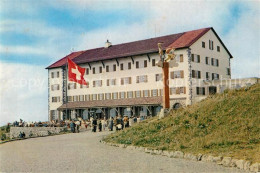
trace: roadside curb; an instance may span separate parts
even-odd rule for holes
[[[253,172],[260,172],[260,163],[256,162],[257,163],[251,163],[250,161],[235,159],[230,157],[216,156],[201,154],[197,154],[197,155],[189,153],[185,153],[181,151],[170,151],[151,149],[143,147],[139,147],[135,146],[122,144],[108,143],[102,140],[99,141],[102,143],[111,146],[128,149],[129,150],[136,150],[144,152],[149,154],[156,155],[160,155],[165,156],[171,158],[178,158],[190,160],[195,161],[210,162],[227,167],[235,167],[242,170]]]

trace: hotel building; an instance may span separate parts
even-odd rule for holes
[[[155,115],[160,111],[162,104],[162,68],[156,66],[156,62],[159,61],[159,57],[157,44],[162,42],[164,51],[168,47],[175,48],[176,58],[170,62],[169,75],[170,101],[171,108],[176,108],[183,106],[190,105],[203,99],[208,95],[222,91],[221,84],[214,85],[214,81],[225,80],[230,80],[231,76],[230,61],[233,57],[219,37],[213,28],[205,28],[196,30],[154,38],[126,43],[114,45],[107,41],[104,47],[75,52],[68,55],[47,67],[48,71],[48,98],[49,120],[58,119],[72,119],[78,117],[88,119],[91,113],[95,113],[99,117],[107,117],[119,115],[144,115]],[[67,58],[69,58],[77,64],[86,69],[85,79],[89,84],[86,86],[67,81]]]

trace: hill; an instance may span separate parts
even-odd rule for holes
[[[260,162],[260,114],[259,110],[260,106],[260,84],[257,84],[250,87],[237,90],[227,90],[222,94],[218,94],[211,96],[196,104],[171,112],[169,116],[162,119],[155,117],[135,125],[131,128],[118,132],[112,134],[104,139],[107,143],[108,142],[147,147],[152,149],[171,150],[173,151],[178,150],[195,154],[200,153],[204,154],[209,153],[213,155],[217,155],[230,156],[235,158],[247,160],[255,162]]]

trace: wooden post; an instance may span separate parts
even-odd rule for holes
[[[162,66],[163,76],[163,108],[165,109],[169,109],[170,107],[169,91],[169,80],[168,82],[169,78],[169,63],[167,62],[163,62],[163,68]]]

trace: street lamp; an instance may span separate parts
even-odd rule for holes
[[[162,43],[158,43],[158,47],[159,51],[160,59],[156,64],[157,66],[162,68],[163,86],[163,108],[160,113],[159,116],[161,118],[165,116],[168,112],[170,107],[169,90],[169,61],[174,60],[175,56],[174,51],[176,49],[170,48],[166,49],[164,54],[164,52],[162,47]]]

